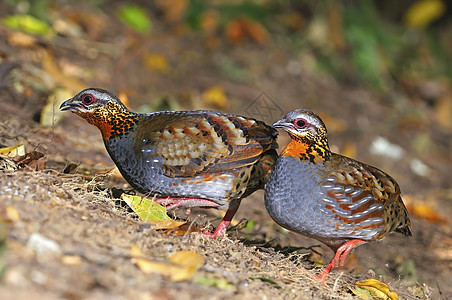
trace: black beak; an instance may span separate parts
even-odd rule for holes
[[[67,100],[61,104],[60,109],[61,111],[72,110],[70,111],[77,110],[77,109],[79,105],[76,103],[73,102],[77,101],[73,98]]]
[[[292,124],[291,123],[287,123],[285,119],[282,119],[277,121],[272,124],[272,127],[277,128],[288,129],[286,128],[292,127]]]

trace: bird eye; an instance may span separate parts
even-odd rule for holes
[[[87,95],[83,95],[81,101],[82,99],[83,104],[88,105],[92,104],[94,102],[95,98],[90,94],[85,94]]]
[[[296,127],[301,128],[303,128],[307,126],[307,122],[303,119],[296,119],[294,123]]]

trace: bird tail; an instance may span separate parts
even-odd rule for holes
[[[404,217],[402,217],[400,222],[398,226],[396,227],[395,232],[397,232],[401,233],[406,236],[410,237],[412,236],[411,223],[408,214],[407,210],[400,196],[399,195],[399,199],[398,203],[400,203],[400,209],[404,211]]]

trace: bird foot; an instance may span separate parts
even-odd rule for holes
[[[224,216],[222,220],[216,229],[213,233],[208,232],[210,231],[205,230],[200,234],[203,236],[209,238],[217,238],[225,235],[227,228],[231,222],[234,216],[237,211],[239,206],[239,202],[231,202],[229,207]]]
[[[325,282],[328,278],[328,276],[330,272],[334,267],[343,266],[344,266],[345,261],[347,256],[351,251],[351,250],[360,245],[366,243],[366,241],[359,239],[353,239],[355,240],[350,240],[346,242],[338,248],[331,262],[326,266],[324,270],[317,275],[315,277],[320,281]]]
[[[214,232],[212,233],[205,229],[200,227],[202,229],[202,233],[201,231],[200,235],[207,238],[217,238],[225,235],[226,231],[227,228],[230,222],[226,221],[223,219],[218,226]]]

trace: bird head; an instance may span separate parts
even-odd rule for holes
[[[113,109],[114,111],[127,109],[124,105],[116,96],[109,92],[109,91],[97,88],[89,88],[80,92],[74,97],[63,102],[60,107],[60,110],[64,111],[68,110],[77,114],[88,114],[105,113]]]
[[[60,105],[60,110],[64,111],[68,110],[78,115],[83,118],[91,124],[99,128],[103,136],[104,140],[108,140],[109,138],[121,135],[130,129],[137,120],[137,114],[127,109],[123,103],[113,94],[106,90],[97,88],[89,88],[80,92],[72,98],[67,100]]]
[[[322,160],[328,160],[330,156],[330,152],[327,139],[327,130],[325,125],[321,118],[312,111],[305,109],[297,109],[290,112],[282,119],[275,122],[272,126],[275,128],[280,128],[285,130],[289,134],[292,139],[291,143],[286,148],[283,152],[283,155],[288,155],[303,159],[309,160],[313,162],[318,158]]]

